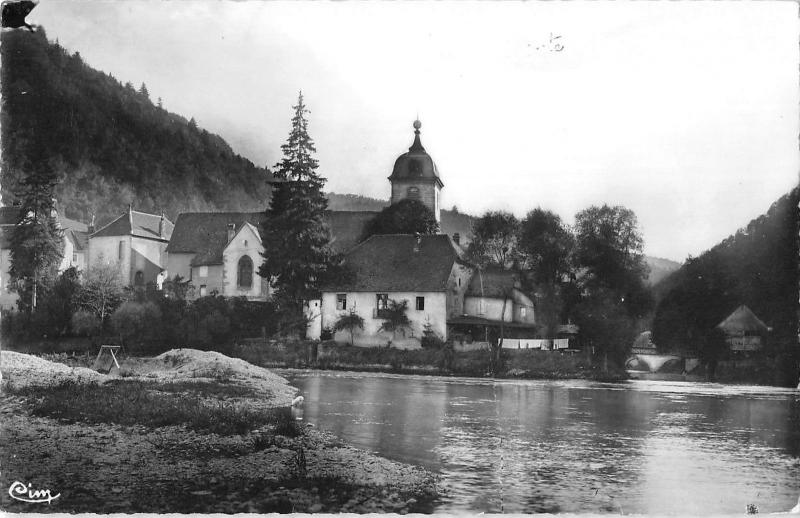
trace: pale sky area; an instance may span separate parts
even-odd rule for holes
[[[223,136],[236,151],[259,165],[274,166],[289,131],[292,107],[301,88],[310,111],[309,128],[329,191],[389,199],[389,176],[394,160],[412,144],[414,117],[422,120],[422,143],[437,163],[444,183],[442,204],[477,216],[489,209],[506,209],[521,217],[537,206],[553,210],[571,225],[575,212],[594,204],[621,204],[636,212],[648,254],[683,261],[689,253],[697,256],[760,214],[798,182],[798,61],[798,5],[793,2],[477,2],[322,2],[138,1],[94,2],[42,0],[27,20],[44,26],[49,38],[80,54],[89,65],[138,86],[145,81],[153,101],[161,96],[165,109],[196,119],[200,126]]]

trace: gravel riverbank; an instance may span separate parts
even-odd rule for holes
[[[421,468],[390,461],[345,445],[332,434],[306,426],[295,436],[283,436],[266,426],[241,435],[217,435],[175,426],[151,427],[145,423],[129,426],[112,423],[65,422],[32,414],[35,403],[20,387],[51,384],[71,380],[80,383],[108,383],[115,379],[87,369],[75,369],[17,353],[2,352],[3,392],[0,398],[0,432],[1,440],[0,507],[7,512],[197,512],[201,513],[268,512],[427,512],[436,493],[436,477]],[[255,409],[286,406],[296,392],[283,378],[267,370],[218,354],[183,349],[170,351],[153,359],[135,359],[122,365],[127,380],[146,380],[156,383],[216,381],[248,387],[253,393],[236,401]],[[16,481],[60,495],[49,503],[26,503],[11,499],[6,489]]]

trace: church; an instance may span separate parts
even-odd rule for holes
[[[457,341],[461,348],[481,348],[500,331],[505,336],[533,338],[536,328],[533,298],[522,292],[520,284],[514,273],[500,270],[488,272],[480,270],[466,259],[459,232],[449,233],[441,212],[441,191],[444,186],[435,163],[422,144],[420,134],[421,122],[413,122],[414,140],[408,151],[397,158],[390,176],[392,205],[404,199],[418,199],[433,212],[442,232],[437,235],[375,235],[349,249],[345,255],[345,262],[354,273],[353,278],[324,287],[320,299],[309,303],[307,336],[315,340],[331,332],[339,318],[354,313],[364,318],[364,328],[350,336],[350,332],[341,331],[332,335],[337,342],[363,346],[391,346],[401,348],[419,348],[424,335],[434,335],[439,339]],[[390,301],[405,302],[410,325],[391,332],[383,330]]]

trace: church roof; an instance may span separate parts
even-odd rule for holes
[[[770,329],[745,305],[741,305],[725,319],[716,326],[727,334],[734,334],[746,332],[765,332]]]
[[[414,122],[415,134],[415,138],[413,143],[408,152],[400,155],[395,162],[392,173],[389,178],[391,181],[406,180],[429,180],[434,181],[439,184],[439,187],[443,187],[437,167],[433,160],[422,145],[420,139],[420,130],[421,124],[418,120]]]
[[[448,235],[431,235],[389,234],[391,235],[373,235],[346,254],[345,263],[354,274],[351,279],[332,283],[323,291],[361,292],[442,292],[447,290],[447,283],[454,263],[462,262],[461,253]]]
[[[164,221],[164,236],[159,235],[159,226],[162,215],[151,214],[132,210],[128,210],[123,214],[91,235],[90,237],[130,236],[169,241],[174,227],[173,223],[169,221],[165,216]]]
[[[197,266],[203,265],[222,264],[223,252],[228,243],[228,224],[234,224],[237,231],[247,222],[258,228],[263,214],[262,212],[206,212],[202,213],[183,213],[178,216],[170,241],[166,249],[167,253],[192,253],[197,254],[192,261],[192,265]]]

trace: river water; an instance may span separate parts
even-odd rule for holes
[[[423,466],[442,475],[443,496],[434,504],[436,512],[576,512],[581,513],[744,514],[747,504],[755,504],[761,512],[789,511],[797,502],[800,491],[800,391],[766,387],[643,381],[609,384],[584,381],[506,381],[358,373],[292,371],[285,373],[306,398],[301,418],[341,437],[353,445],[391,459]]]

